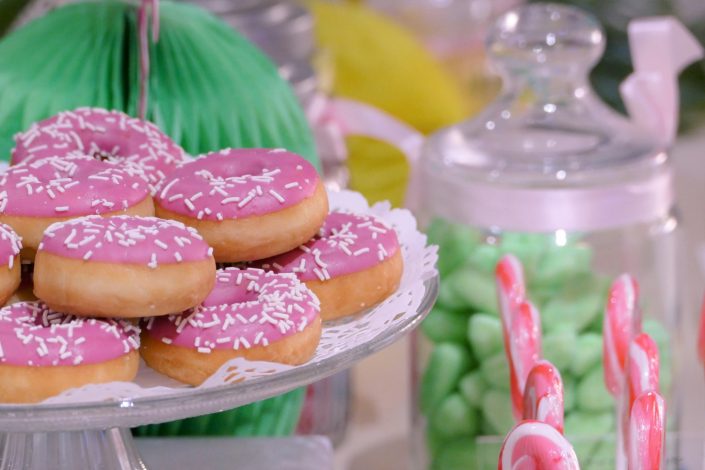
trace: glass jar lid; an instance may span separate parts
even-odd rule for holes
[[[444,174],[450,179],[491,181],[546,186],[593,185],[653,173],[667,162],[658,142],[601,101],[589,85],[588,74],[602,55],[605,45],[604,32],[596,19],[576,8],[554,4],[531,4],[508,12],[501,16],[490,30],[486,42],[487,53],[493,65],[503,78],[503,90],[498,99],[476,118],[441,131],[430,137],[425,150],[422,164],[438,176]]]

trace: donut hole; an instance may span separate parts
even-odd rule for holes
[[[245,303],[258,300],[260,294],[257,288],[249,291],[239,286],[234,287],[231,285],[224,285],[216,282],[216,286],[205,301],[203,301],[202,306],[207,307]]]

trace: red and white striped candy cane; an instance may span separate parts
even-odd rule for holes
[[[506,437],[500,452],[498,470],[579,470],[579,463],[573,448],[560,432],[550,425],[539,421],[530,421],[526,420],[514,427]]]
[[[502,257],[496,267],[496,281],[500,313],[505,335],[505,345],[510,325],[510,317],[512,313],[526,297],[526,291],[522,263],[513,255],[509,254]]]
[[[530,371],[538,362],[541,358],[541,328],[540,319],[537,309],[529,302],[524,301],[518,305],[511,318],[510,329],[508,337],[509,343],[506,347],[510,369],[510,385],[513,415],[517,421],[521,420],[524,414],[523,409],[525,384]]]
[[[547,423],[563,434],[564,430],[564,399],[562,378],[557,368],[549,361],[541,360],[533,367],[528,375],[524,391],[523,411],[525,420],[536,420]]]
[[[658,347],[654,340],[646,333],[641,333],[632,340],[629,350],[628,373],[628,409],[631,409],[633,403],[636,398],[646,392],[651,391],[659,392],[659,354]]]
[[[627,274],[623,274],[614,281],[610,289],[603,325],[603,356],[605,384],[608,390],[613,396],[618,397],[621,392],[624,381],[625,368],[630,341],[635,332],[641,332],[641,321],[638,309],[638,285],[635,279]]]
[[[633,403],[629,423],[628,456],[628,470],[662,470],[665,442],[665,430],[666,408],[664,399],[655,391],[648,391],[638,396]]]

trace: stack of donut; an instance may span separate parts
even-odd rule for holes
[[[192,159],[154,125],[115,111],[81,107],[33,124],[27,131],[16,136],[9,169],[0,175],[0,301],[7,305],[0,310],[0,402],[37,402],[78,385],[135,379],[140,356],[156,371],[186,383],[197,386],[233,357],[298,365],[312,359],[319,341],[323,321],[359,313],[384,300],[397,288],[403,271],[401,252],[395,231],[374,217],[329,211],[327,194],[315,169],[300,156],[282,149],[226,149]]]

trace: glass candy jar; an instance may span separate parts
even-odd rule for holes
[[[610,282],[621,273],[630,272],[640,282],[643,327],[659,344],[661,359],[661,388],[669,406],[669,428],[678,429],[680,404],[677,380],[683,353],[678,308],[678,222],[674,209],[671,165],[662,145],[601,102],[589,86],[588,73],[604,52],[605,41],[601,26],[591,17],[571,7],[535,3],[503,14],[488,33],[487,54],[504,79],[502,95],[476,118],[430,136],[420,161],[420,221],[440,250],[441,292],[437,304],[414,340],[415,393],[413,469],[495,469],[503,437],[514,424],[510,402],[509,368],[503,348],[494,277],[495,264],[503,254],[512,253],[523,262],[530,300],[540,309],[543,334],[543,355],[560,369],[565,386],[565,429],[585,469],[614,469],[615,402],[604,386],[602,363],[602,321]],[[678,460],[678,450],[670,444],[668,459]]]

